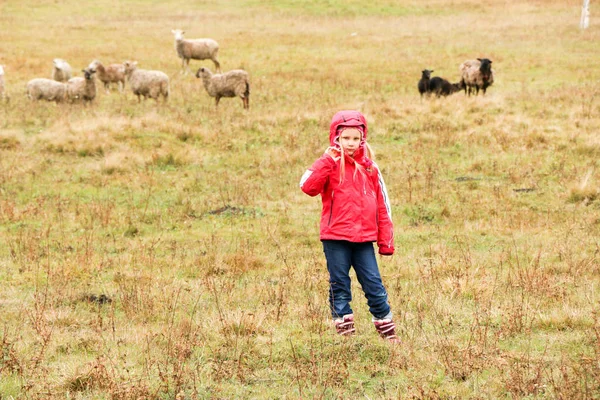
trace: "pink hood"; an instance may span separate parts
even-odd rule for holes
[[[353,110],[344,110],[336,113],[333,117],[330,126],[330,145],[334,147],[339,147],[339,143],[338,138],[341,132],[340,128],[345,127],[358,127],[363,133],[361,143],[352,160],[362,165],[366,168],[370,167],[373,163],[372,161],[365,157],[365,145],[368,131],[366,119],[360,112]]]

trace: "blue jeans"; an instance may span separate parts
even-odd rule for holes
[[[354,267],[359,282],[365,295],[371,313],[375,319],[391,318],[391,313],[387,293],[383,285],[379,271],[373,245],[371,242],[355,243],[339,240],[322,240],[325,255],[330,278],[330,291],[329,296],[331,313],[334,319],[353,313],[350,304],[352,300],[350,275],[349,277],[350,266]]]

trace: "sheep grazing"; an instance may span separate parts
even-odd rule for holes
[[[421,98],[424,94],[428,94],[430,90],[429,91],[430,79],[431,73],[435,71],[431,70],[428,70],[426,69],[422,71],[422,76],[418,83],[418,89],[421,96]]]
[[[457,83],[453,84],[446,80],[440,77],[432,77],[429,82],[429,92],[434,93],[438,97],[443,96],[447,96],[463,89],[462,85],[462,81]]]
[[[179,29],[175,30],[171,30],[175,38],[175,47],[178,57],[182,59],[182,68],[185,73],[187,73],[189,69],[189,63],[190,59],[199,60],[209,59],[213,61],[217,72],[221,72],[220,65],[217,59],[219,49],[219,45],[215,40],[207,38],[199,39],[184,39],[184,31]]]
[[[111,83],[116,83],[120,92],[122,92],[124,88],[125,84],[125,68],[123,64],[111,64],[105,67],[99,60],[95,60],[89,64],[88,69],[96,70],[96,77],[102,82],[107,93],[109,93],[109,88]]]
[[[5,94],[4,71],[3,65],[0,65],[0,100],[4,99],[5,98]]]
[[[82,70],[84,77],[75,77],[70,79],[66,84],[67,90],[67,98],[72,102],[84,101],[84,102],[88,103],[93,101],[96,95],[96,87],[93,75],[96,71],[92,69],[89,68]]]
[[[138,98],[139,103],[141,100],[140,96],[152,98],[158,101],[159,96],[162,95],[166,103],[169,95],[169,78],[164,72],[158,71],[138,69],[137,66],[137,61],[126,61],[123,63],[125,70],[125,75],[133,92]]]
[[[57,103],[64,101],[66,97],[66,84],[51,79],[41,78],[37,78],[29,81],[27,84],[27,96],[32,100],[40,100],[53,101]]]
[[[72,70],[70,65],[66,61],[62,59],[57,58],[53,60],[54,69],[53,67],[52,79],[59,82],[67,82],[72,76]]]
[[[241,97],[244,109],[249,109],[249,99],[250,91],[249,76],[247,72],[240,69],[234,70],[221,74],[214,74],[207,68],[200,68],[196,74],[196,78],[202,78],[203,85],[210,96],[215,98],[217,108],[221,97]]]
[[[493,71],[491,68],[492,61],[486,58],[479,58],[476,60],[468,60],[462,63],[459,68],[461,75],[461,83],[466,95],[468,89],[468,95],[470,96],[472,91],[477,95],[482,88],[484,96],[487,88],[493,84]]]

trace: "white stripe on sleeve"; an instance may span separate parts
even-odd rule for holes
[[[306,181],[312,175],[313,171],[309,170],[306,170],[304,174],[302,176],[300,182],[300,186],[301,188]]]
[[[391,222],[392,218],[391,207],[390,205],[389,198],[386,186],[381,173],[379,169],[375,163],[374,162],[376,169],[377,167],[378,179],[381,188],[385,206],[389,217]]]

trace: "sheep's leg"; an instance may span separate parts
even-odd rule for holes
[[[110,91],[109,82],[105,82],[104,85],[105,91],[108,95]]]
[[[249,109],[249,97],[244,97],[243,99],[244,107],[245,109]]]
[[[182,62],[180,74],[185,74],[186,62],[186,60],[183,56],[182,59],[181,57],[182,61]]]
[[[216,104],[217,109],[218,107],[221,96],[218,96],[218,94],[215,98]]]
[[[212,60],[215,65],[215,68],[217,73],[221,73],[221,69],[220,64],[217,60],[218,59],[214,58]]]

